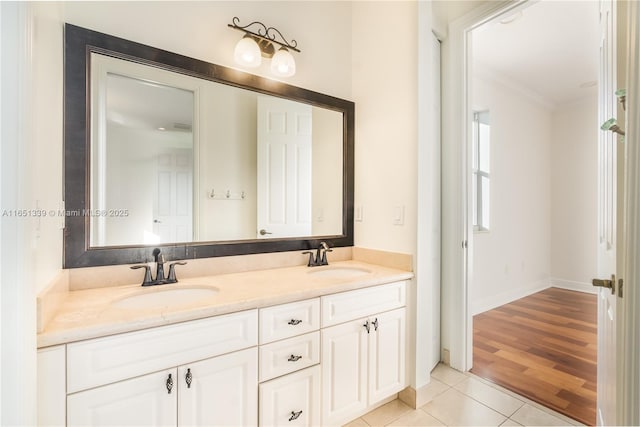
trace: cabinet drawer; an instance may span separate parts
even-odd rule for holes
[[[89,388],[145,374],[257,345],[257,309],[242,312],[160,327],[69,344],[67,348],[67,392],[72,393]]]
[[[260,344],[267,343],[314,331],[319,329],[320,321],[320,300],[317,298],[265,308],[260,310]]]
[[[320,426],[320,366],[315,366],[310,368],[284,376],[259,385],[260,407],[259,426]]]
[[[319,331],[311,333],[261,346],[260,347],[260,381],[264,381],[320,363],[320,346]]]
[[[406,281],[401,281],[388,284],[335,294],[322,297],[322,327],[327,327],[359,318],[405,306],[406,302]]]

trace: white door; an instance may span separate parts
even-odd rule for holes
[[[157,184],[154,192],[153,231],[158,238],[157,243],[189,242],[193,240],[192,230],[193,206],[193,149],[161,148],[157,158]]]
[[[369,399],[370,405],[402,390],[405,386],[405,372],[406,368],[405,355],[405,309],[401,308],[377,315],[370,319],[373,325],[369,338],[369,375],[368,379]]]
[[[362,319],[327,328],[322,330],[322,408],[323,414],[322,421],[323,425],[341,425],[351,420],[353,415],[366,408],[367,404],[367,362],[368,336],[366,330],[363,326],[368,319]]]
[[[176,369],[163,371],[69,395],[67,399],[67,426],[175,426],[177,414],[177,396]],[[172,379],[167,384],[170,374]]]
[[[178,368],[179,387],[178,408],[178,426],[243,426],[256,425],[258,408],[257,401],[258,374],[257,369],[258,364],[257,347],[244,350],[186,365]]]
[[[594,280],[594,284],[612,285],[614,292],[617,284],[613,278],[616,274],[617,253],[621,242],[618,236],[618,229],[622,224],[618,217],[618,206],[623,200],[620,190],[623,184],[616,179],[621,176],[622,160],[618,162],[619,143],[617,135],[609,131],[601,131],[599,135],[598,174],[598,233],[599,237],[598,254],[598,280]],[[616,425],[616,319],[617,311],[616,296],[612,289],[600,287],[598,291],[598,355],[597,388],[597,425]],[[618,116],[617,100],[614,94],[616,88],[616,22],[615,3],[611,0],[601,0],[600,5],[601,10],[600,17],[601,43],[600,48],[599,97],[599,123],[603,123],[610,118]]]
[[[311,211],[312,143],[312,106],[273,97],[258,97],[257,131],[258,149],[257,160],[257,238],[273,238],[311,235],[312,215]]]
[[[260,426],[320,426],[320,365],[312,367],[260,384]]]

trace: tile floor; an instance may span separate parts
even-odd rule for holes
[[[582,425],[580,423],[494,384],[468,373],[461,373],[441,364],[434,369],[431,382],[428,386],[429,402],[415,410],[411,408],[399,400],[395,400],[376,409],[349,423],[344,427],[395,426],[568,426]]]

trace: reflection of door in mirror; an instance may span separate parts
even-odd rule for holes
[[[158,243],[187,242],[192,240],[192,202],[193,162],[191,149],[168,147],[163,147],[157,144],[157,184],[154,191],[153,234],[145,237],[145,243]]]
[[[109,246],[135,244],[148,244],[193,241],[193,235],[194,115],[194,91],[189,88],[180,88],[163,70],[140,70],[140,65],[95,54],[93,60],[92,99],[93,103],[91,162],[91,246]]]
[[[312,186],[312,108],[308,105],[277,98],[260,96],[258,100],[257,129],[258,152],[257,159],[258,198],[257,207],[257,238],[273,238],[297,236],[310,236],[312,232],[311,212]]]

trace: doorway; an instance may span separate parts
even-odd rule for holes
[[[443,357],[455,370],[466,371],[472,367],[472,320],[467,290],[468,256],[473,244],[473,235],[467,225],[468,200],[459,196],[467,193],[468,184],[463,172],[470,161],[467,157],[466,137],[469,133],[467,101],[467,91],[469,34],[473,29],[489,20],[524,7],[527,3],[506,3],[488,2],[449,24],[448,40],[444,45],[446,52],[443,73],[447,77],[444,81],[443,112],[442,177],[442,306],[443,320],[442,335]],[[609,392],[597,394],[612,401],[612,405],[598,405],[606,420],[615,419],[615,423],[606,422],[602,424],[637,425],[640,418],[637,405],[640,387],[638,365],[638,339],[635,333],[640,303],[640,293],[629,287],[628,283],[637,283],[638,250],[637,201],[640,176],[637,172],[640,158],[638,145],[629,143],[637,140],[637,125],[640,121],[638,105],[628,100],[626,114],[618,112],[618,118],[627,116],[627,141],[623,146],[625,154],[625,193],[619,200],[625,200],[623,215],[630,220],[617,230],[624,236],[624,240],[618,239],[616,248],[625,264],[617,266],[617,272],[623,275],[625,290],[624,299],[617,294],[619,310],[611,323],[615,326],[616,336],[615,345],[606,347],[607,356],[599,361],[611,363],[606,382],[598,381],[598,385],[607,383]],[[640,9],[636,2],[621,2],[601,1],[613,6],[613,17],[607,21],[614,37],[612,45],[618,51],[609,56],[610,62],[618,65],[618,73],[624,69],[629,74],[618,75],[618,81],[627,86],[630,93],[637,93],[637,78],[640,68],[637,33],[640,26]],[[604,93],[607,103],[610,97],[615,105],[614,93],[607,88]],[[605,296],[600,292],[600,301]]]
[[[468,218],[472,218],[473,229],[469,231],[469,245],[467,275],[471,330],[475,333],[484,323],[473,317],[500,307],[510,307],[522,298],[553,287],[594,293],[589,281],[597,275],[597,176],[593,172],[598,167],[597,91],[599,47],[598,4],[594,2],[555,2],[542,0],[513,10],[474,28],[470,33],[469,82],[469,105],[473,113],[469,126],[471,143],[468,149],[470,164]],[[581,389],[582,381],[577,379],[576,386],[558,389],[566,396],[582,393],[588,397],[595,415],[595,390]],[[536,384],[538,374],[534,368],[522,370],[517,382]],[[502,320],[523,331],[530,327],[521,316],[503,316]],[[558,411],[572,402],[555,397],[550,400],[536,399]],[[493,361],[495,370],[510,363],[508,350],[495,348],[506,356]],[[579,421],[594,424],[596,418],[588,411]],[[542,344],[519,354],[546,352]],[[485,367],[477,372],[495,378]],[[579,303],[567,309],[581,310]],[[473,353],[474,368],[478,355]],[[595,359],[587,363],[595,367]],[[566,415],[578,417],[567,410]]]

